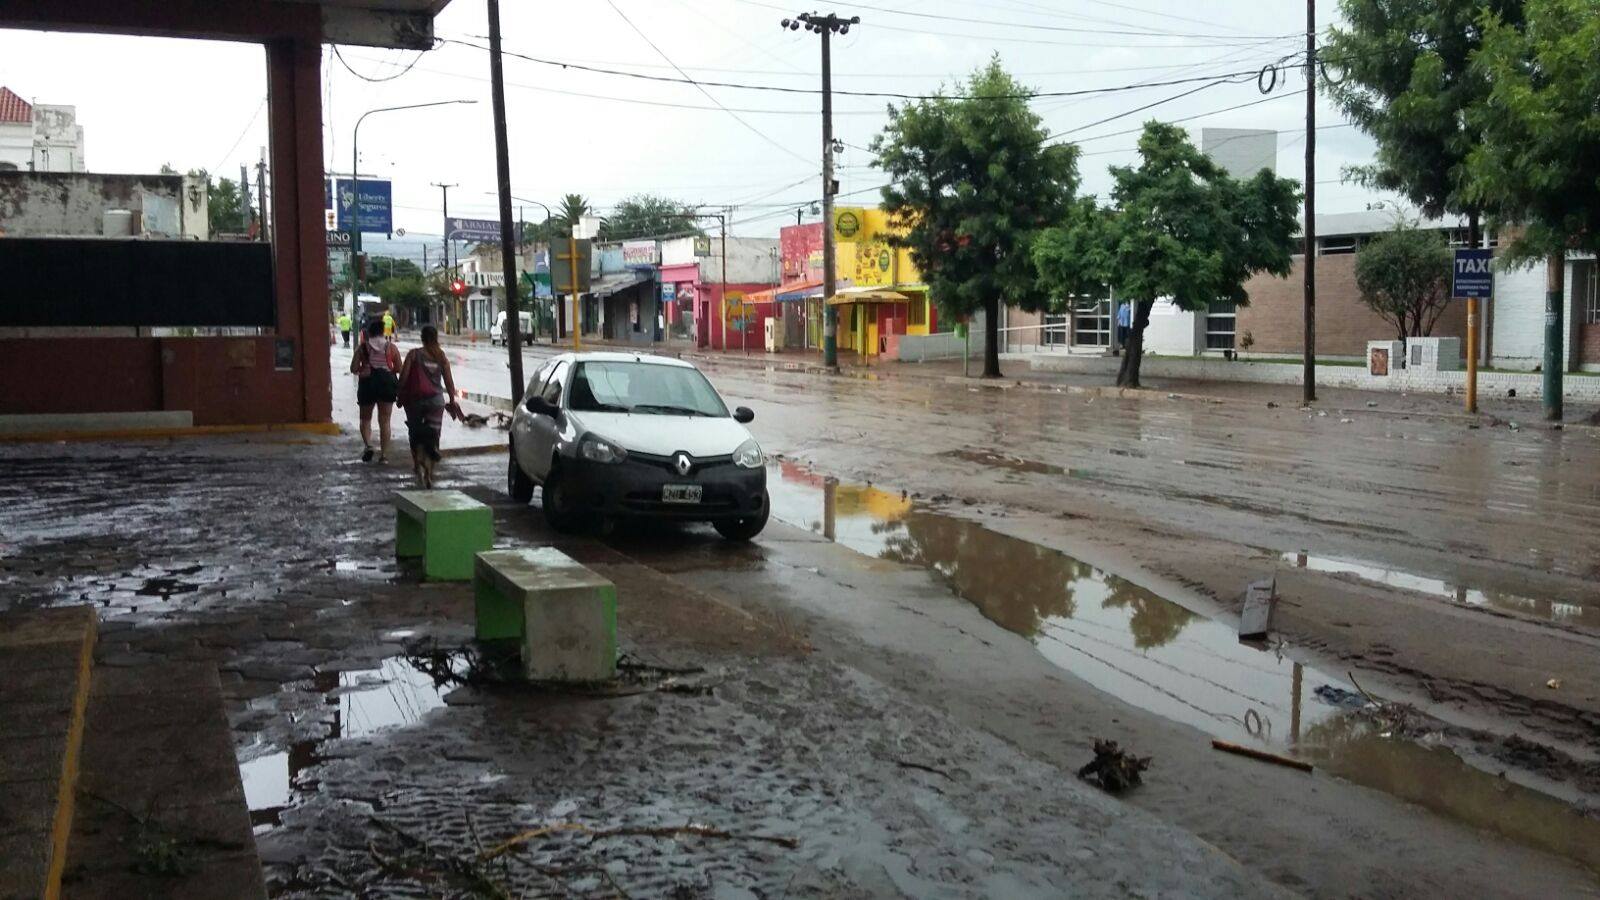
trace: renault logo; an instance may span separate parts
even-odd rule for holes
[[[674,457],[673,462],[676,470],[680,476],[687,476],[692,468],[692,461],[688,454],[683,452],[678,452]]]

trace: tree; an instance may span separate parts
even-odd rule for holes
[[[613,213],[605,218],[599,230],[599,239],[611,241],[678,234],[704,234],[695,222],[695,207],[655,195],[639,194],[629,197],[620,202]]]
[[[375,256],[368,259],[366,276],[370,279],[383,279],[396,278],[421,281],[423,276],[420,266],[408,259],[385,256]]]
[[[1372,239],[1359,250],[1355,263],[1355,276],[1362,300],[1371,309],[1393,325],[1400,340],[1429,335],[1437,320],[1448,306],[1447,283],[1452,256],[1442,234],[1422,229],[1414,223],[1398,221],[1393,229]]]
[[[1113,205],[1041,237],[1033,258],[1044,280],[1064,293],[1096,281],[1105,283],[1133,304],[1133,319],[1117,381],[1118,386],[1139,387],[1143,337],[1155,299],[1168,298],[1182,310],[1202,312],[1219,299],[1243,306],[1250,300],[1242,284],[1257,271],[1287,276],[1297,244],[1298,182],[1279,178],[1264,168],[1249,180],[1235,179],[1193,146],[1181,128],[1150,121],[1139,139],[1140,166],[1111,168]]]
[[[1046,143],[1048,133],[1026,102],[1028,90],[1006,73],[997,57],[972,74],[959,99],[941,96],[889,108],[889,123],[871,144],[879,165],[894,180],[882,191],[884,206],[899,230],[889,242],[909,250],[941,312],[954,320],[983,309],[985,316],[984,377],[999,377],[999,327],[1001,306],[1015,306],[1034,312],[1048,307],[1052,296],[1042,287],[1030,257],[1033,240],[1044,227],[1062,222],[1071,212],[1078,183],[1076,146]]]
[[[222,178],[208,188],[208,219],[211,234],[226,233],[243,233],[248,231],[246,211],[249,207],[248,197],[241,192],[239,184],[226,178]]]
[[[372,290],[390,306],[414,309],[423,309],[430,303],[430,297],[420,273],[414,276],[400,276],[386,278],[376,284]]]
[[[591,209],[587,200],[578,194],[566,194],[559,205],[557,217],[554,221],[561,226],[561,236],[569,235],[581,218],[589,214]]]
[[[1377,141],[1376,162],[1349,170],[1366,186],[1396,191],[1428,215],[1462,214],[1468,217],[1470,237],[1476,244],[1482,205],[1468,196],[1466,158],[1479,139],[1471,116],[1489,98],[1490,81],[1470,63],[1483,42],[1478,17],[1487,10],[1509,22],[1520,22],[1523,0],[1340,0],[1345,27],[1334,26],[1321,59],[1341,76],[1329,86],[1331,95],[1350,121]]]
[[[1467,155],[1470,198],[1494,212],[1499,221],[1522,229],[1503,255],[1510,263],[1545,258],[1548,269],[1543,393],[1546,418],[1562,418],[1561,377],[1566,254],[1571,250],[1600,251],[1600,193],[1595,162],[1600,159],[1600,68],[1595,62],[1600,42],[1600,20],[1594,0],[1527,0],[1523,28],[1514,20],[1487,11],[1482,18],[1483,46],[1474,59],[1474,70],[1491,85],[1488,98],[1470,120],[1480,130],[1481,140]]]

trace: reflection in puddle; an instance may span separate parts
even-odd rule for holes
[[[938,455],[945,457],[953,458],[988,466],[1035,474],[1065,474],[1067,470],[1059,466],[990,451],[974,450],[949,450]]]
[[[774,518],[820,533],[865,555],[933,569],[990,621],[1030,639],[1047,660],[1124,701],[1226,740],[1254,743],[1313,760],[1328,772],[1600,869],[1600,823],[1583,817],[1563,802],[1470,766],[1449,750],[1375,733],[1369,719],[1353,714],[1345,678],[1293,661],[1278,649],[1259,649],[1239,642],[1235,627],[1207,618],[1129,582],[1059,552],[987,529],[978,523],[927,510],[900,494],[825,478],[797,464],[784,462],[767,479]]]
[[[414,724],[430,711],[444,705],[444,694],[431,677],[408,664],[402,656],[383,660],[375,670],[319,673],[311,681],[290,687],[320,693],[328,712],[323,721],[329,732],[324,738],[295,742],[287,750],[269,753],[240,763],[240,771],[252,821],[258,834],[280,824],[281,814],[315,790],[317,784],[305,777],[305,771],[322,760],[321,752],[329,741],[366,736],[383,729]]]
[[[1300,568],[1329,573],[1353,575],[1364,580],[1388,586],[1427,594],[1465,605],[1491,608],[1507,612],[1544,619],[1565,624],[1581,624],[1600,628],[1600,606],[1587,605],[1537,599],[1504,592],[1455,585],[1443,580],[1387,567],[1378,563],[1286,552],[1278,557]]]

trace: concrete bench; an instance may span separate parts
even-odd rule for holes
[[[402,558],[422,558],[425,577],[430,580],[465,581],[473,577],[473,554],[492,548],[494,537],[493,517],[490,508],[458,491],[397,491],[393,498],[396,511],[396,556]]]
[[[552,547],[489,551],[477,554],[474,573],[478,639],[520,639],[524,676],[533,681],[597,682],[611,679],[615,673],[617,651],[616,628],[616,590],[612,583]]]

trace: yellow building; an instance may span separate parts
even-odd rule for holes
[[[894,248],[888,240],[897,230],[886,212],[878,208],[836,207],[832,224],[836,246],[836,279],[850,284],[825,301],[838,309],[840,320],[838,345],[869,359],[887,351],[895,335],[929,335],[935,324],[936,314],[930,304],[927,288],[911,259],[909,250]]]

